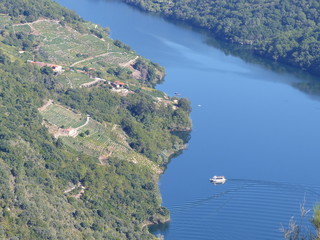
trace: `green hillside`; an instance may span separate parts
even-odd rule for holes
[[[169,212],[162,207],[157,181],[171,155],[185,147],[182,139],[172,134],[172,131],[184,131],[192,129],[189,117],[190,108],[188,100],[172,98],[153,88],[155,84],[163,80],[164,69],[139,55],[122,42],[108,39],[108,31],[92,23],[83,21],[73,13],[48,0],[5,0],[0,3],[0,176],[0,239],[151,239],[155,238],[145,229],[147,224],[169,220]]]
[[[160,13],[168,17],[173,18],[187,22],[195,26],[209,30],[217,37],[226,41],[240,45],[252,51],[256,54],[270,58],[276,61],[283,62],[314,73],[320,75],[320,3],[316,0],[236,0],[229,1],[219,0],[121,0],[148,11]]]

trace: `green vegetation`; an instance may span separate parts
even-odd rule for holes
[[[164,165],[168,160],[169,155],[182,148],[183,141],[176,136],[172,135],[170,131],[179,130],[190,130],[190,121],[188,117],[188,113],[180,108],[175,111],[171,104],[166,104],[156,101],[153,97],[146,95],[139,91],[126,97],[122,97],[115,93],[108,91],[104,88],[95,88],[87,89],[82,89],[68,90],[66,93],[59,96],[59,101],[73,109],[79,109],[81,112],[89,114],[96,120],[101,123],[106,122],[112,123],[120,125],[129,137],[129,145],[138,152],[143,154],[160,165]]]
[[[78,127],[82,125],[86,122],[86,117],[79,113],[76,113],[61,106],[59,105],[53,104],[49,106],[43,111],[41,113],[45,119],[49,122],[61,127],[66,128],[74,127],[74,128]]]
[[[82,74],[78,72],[74,71],[67,71],[57,76],[56,77],[57,82],[59,82],[59,83],[63,89],[70,88],[77,88],[81,86],[83,84],[93,81],[90,77],[90,76],[86,74]]]
[[[318,204],[319,205],[315,205],[314,209],[314,213],[311,222],[312,220],[312,223],[316,229],[317,231],[317,239],[320,239],[320,205]]]
[[[320,41],[319,37],[320,29],[320,3],[316,0],[287,0],[281,1],[259,0],[246,0],[230,1],[218,0],[214,1],[210,0],[160,0],[121,0],[148,11],[160,13],[168,17],[178,19],[208,30],[213,33],[218,38],[234,43],[245,46],[256,54],[268,57],[280,62],[284,62],[316,74],[320,74]]]
[[[172,154],[183,148],[184,140],[172,131],[189,131],[192,125],[188,116],[191,109],[187,100],[168,97],[163,93],[154,89],[154,85],[163,79],[164,71],[161,67],[139,56],[127,46],[119,41],[113,41],[108,38],[108,30],[82,20],[73,13],[48,0],[5,0],[0,3],[0,185],[0,239],[155,239],[144,226],[150,223],[169,220],[168,210],[162,207],[157,183],[159,176]],[[115,80],[124,82],[120,87],[113,84]],[[51,63],[63,67],[57,70]],[[35,63],[26,60],[34,60],[39,62]]]
[[[80,22],[83,22],[83,20],[73,12],[60,6],[60,5],[52,1],[44,0],[31,1],[19,0],[6,0],[1,2],[0,7],[0,13],[3,14],[9,15],[14,22],[32,22],[37,20],[41,17],[52,19],[59,20],[69,23],[75,24],[81,26]]]
[[[289,222],[288,228],[282,228],[281,230],[283,231],[285,240],[319,240],[320,238],[320,205],[316,204],[313,209],[313,215],[310,221],[313,225],[316,231],[316,233],[308,227],[305,226],[305,219],[307,215],[310,211],[310,209],[306,209],[305,210],[304,205],[303,203],[300,207],[300,222],[298,225],[292,216]]]
[[[95,31],[99,31],[104,38],[98,38],[93,34],[87,34],[90,30],[93,24],[86,23],[82,25],[83,29],[83,33],[81,32],[75,31],[67,26],[62,26],[60,22],[46,20],[48,21],[40,21],[29,24],[37,34],[36,39],[40,42],[39,47],[36,52],[36,56],[39,60],[57,63],[68,66],[73,65],[77,65],[76,63],[80,61],[79,66],[84,67],[83,63],[87,63],[101,56],[108,55],[115,56],[112,58],[116,59],[119,57],[119,53],[129,55],[118,60],[125,62],[134,57],[134,53],[128,52],[118,47],[115,47],[112,40],[108,38],[106,34],[100,28],[95,29]],[[111,57],[105,58],[111,62],[108,64],[118,64],[110,61]]]

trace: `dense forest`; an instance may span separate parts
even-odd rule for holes
[[[259,0],[236,0],[230,1],[218,0],[121,0],[148,11],[160,13],[168,17],[184,21],[196,26],[207,29],[218,38],[244,46],[258,55],[264,56],[280,62],[286,63],[319,75],[320,71],[320,3],[316,0],[285,0],[281,1]]]
[[[61,20],[65,21],[69,23],[78,23],[83,21],[78,15],[71,11],[67,9],[62,7],[56,3],[52,1],[41,0],[35,1],[10,0],[4,0],[6,1],[1,1],[0,8],[0,13],[7,14],[12,17],[12,21],[19,21],[32,22],[39,19],[40,17],[44,17],[52,19]]]
[[[183,99],[171,98],[152,88],[157,82],[162,80],[162,68],[141,57],[129,70],[114,63],[103,62],[99,57],[94,68],[89,66],[71,67],[60,55],[54,58],[53,44],[47,46],[43,39],[43,33],[57,37],[62,33],[69,31],[96,44],[98,50],[106,51],[103,44],[113,43],[112,50],[120,56],[136,56],[134,52],[119,41],[110,40],[103,28],[93,27],[73,13],[48,0],[5,0],[0,2],[0,174],[0,239],[151,239],[155,238],[145,229],[147,224],[169,219],[169,211],[162,206],[157,183],[159,175],[169,160],[170,155],[182,149],[185,143],[173,131],[190,130],[191,126],[189,115],[191,110],[189,100]],[[63,116],[48,110],[47,116],[38,109],[50,100],[54,102],[53,106],[63,110],[70,118],[76,116],[90,116],[91,127],[76,136],[54,137],[48,130],[48,124],[52,127],[44,117],[56,119],[59,124]],[[51,65],[39,66],[26,61],[31,58],[43,61],[55,61],[62,64],[64,68],[63,72],[52,71]],[[87,50],[80,43],[78,53],[68,53],[67,59],[83,63],[87,53],[81,52]],[[108,139],[108,148],[91,153],[85,149],[88,145],[95,151],[93,140]],[[103,77],[109,80],[89,87],[78,87],[76,80],[86,81],[99,80]],[[105,137],[96,132],[97,139],[93,136],[94,127],[111,134]],[[115,81],[126,81],[126,88],[115,89]],[[100,151],[106,151],[108,155],[98,159]],[[134,79],[131,72],[143,73]],[[60,130],[66,130],[64,126],[58,125]],[[131,92],[127,96],[121,92]],[[32,25],[31,32],[28,25]],[[65,46],[59,42],[58,46]],[[73,81],[73,85],[67,84]]]

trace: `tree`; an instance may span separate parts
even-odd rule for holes
[[[289,223],[288,228],[282,228],[281,230],[284,234],[284,239],[287,240],[320,240],[320,204],[316,204],[314,207],[314,211],[313,216],[310,221],[314,226],[317,232],[316,236],[306,227],[301,224],[297,224],[293,216],[290,220]],[[301,215],[300,216],[301,220],[300,222],[302,223],[304,218],[305,218],[310,211],[310,209],[308,209],[304,208],[304,202],[300,207],[300,211]]]
[[[182,99],[179,99],[178,103],[178,107],[183,109],[185,111],[189,113],[190,111],[191,113],[192,108],[191,110],[191,105],[189,100],[185,98],[180,98]]]
[[[49,67],[42,67],[41,69],[41,73],[46,75],[50,76],[54,74],[53,69]]]
[[[9,58],[6,56],[1,54],[1,51],[0,54],[0,63],[3,64],[8,64],[9,62]]]
[[[316,228],[317,232],[317,239],[319,240],[320,238],[320,204],[316,204],[318,205],[315,205],[314,209],[314,213],[311,221],[315,228]]]
[[[110,32],[110,28],[109,27],[105,27],[107,28],[104,28],[104,32],[109,36]]]

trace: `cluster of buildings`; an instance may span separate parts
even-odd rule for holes
[[[41,67],[50,67],[54,72],[61,73],[63,70],[62,66],[48,63],[35,61],[28,60],[28,62],[38,66]],[[108,82],[115,88],[118,89],[122,89],[125,85],[126,84],[122,82],[117,80],[117,81],[112,82]],[[106,80],[98,78],[95,78],[95,81],[88,83],[88,86],[85,84],[84,83],[82,87],[89,87],[90,86],[101,80],[106,81]],[[87,72],[79,70],[76,71],[86,74],[87,74]],[[95,70],[97,69],[91,68],[88,70]]]

